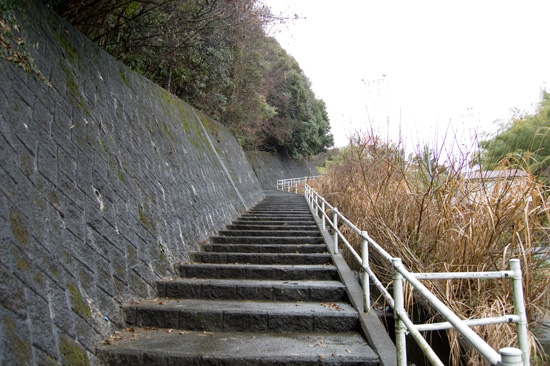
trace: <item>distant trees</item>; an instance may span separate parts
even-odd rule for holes
[[[528,166],[536,175],[549,177],[550,173],[550,94],[544,89],[541,93],[540,101],[536,109],[533,114],[523,113],[518,113],[509,121],[502,124],[502,131],[494,137],[480,142],[482,150],[480,155],[476,162],[487,170],[495,169],[500,164],[503,159],[510,158]]]
[[[309,81],[295,60],[283,50],[277,42],[265,34],[265,27],[278,19],[271,14],[270,9],[255,0],[124,0],[44,0],[63,17],[119,60],[190,103],[200,108],[231,128],[242,145],[247,149],[278,150],[297,158],[313,155],[332,145],[333,141],[324,103],[315,97]]]

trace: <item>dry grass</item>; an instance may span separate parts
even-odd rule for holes
[[[550,286],[550,272],[546,255],[542,258],[532,253],[541,246],[548,247],[549,212],[545,188],[532,174],[520,179],[499,179],[493,189],[487,189],[484,184],[466,184],[462,176],[467,166],[466,161],[455,163],[453,168],[444,168],[438,164],[439,156],[418,156],[414,159],[405,159],[400,149],[383,144],[371,136],[357,136],[354,143],[323,177],[313,184],[320,193],[361,229],[366,231],[393,256],[401,257],[406,267],[413,272],[466,271],[488,271],[509,269],[509,258],[519,258],[523,269],[526,305],[531,329],[548,310]],[[513,313],[511,281],[497,280],[481,281],[471,280],[425,282],[453,310],[465,319]],[[507,346],[517,346],[514,325],[503,324],[474,328],[495,350]],[[453,364],[458,365],[460,352],[459,339],[455,332],[449,332]],[[475,353],[471,352],[466,356],[470,365],[484,364]],[[389,284],[391,277],[387,269],[377,268],[378,274]],[[537,356],[538,349],[534,336],[530,334],[533,357]],[[359,249],[358,239],[350,236],[349,240]],[[512,165],[508,160],[501,167],[505,169]],[[409,293],[409,307],[414,297]]]

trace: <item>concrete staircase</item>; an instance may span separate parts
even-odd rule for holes
[[[379,359],[362,335],[358,312],[349,304],[345,286],[340,282],[337,270],[303,196],[272,191],[263,201],[203,245],[201,251],[192,253],[192,263],[179,265],[180,278],[157,282],[158,298],[125,306],[123,310],[127,324],[127,329],[118,333],[97,350],[102,365],[329,365],[380,365]]]

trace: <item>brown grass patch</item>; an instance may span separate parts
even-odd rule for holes
[[[362,230],[366,230],[372,238],[393,256],[402,258],[405,265],[411,272],[474,271],[496,271],[509,269],[509,259],[520,258],[524,277],[525,298],[530,328],[537,326],[548,309],[550,282],[548,253],[535,255],[540,248],[548,248],[548,229],[549,217],[546,187],[526,169],[525,177],[509,179],[502,177],[493,181],[469,182],[464,179],[468,161],[456,162],[451,167],[439,165],[439,155],[431,153],[419,153],[414,159],[406,159],[402,150],[382,143],[372,136],[358,135],[323,177],[310,184]],[[423,282],[454,311],[465,319],[513,314],[512,282],[508,280],[455,280]],[[473,328],[496,350],[508,346],[517,346],[515,324],[501,324]],[[454,331],[449,331],[453,364],[458,366],[460,352],[459,339]],[[386,267],[377,267],[375,271],[385,283],[391,283],[391,274]],[[469,351],[467,357],[469,365],[485,364],[476,353]],[[530,333],[532,358],[540,354],[535,337]],[[518,166],[517,161],[507,160],[502,163],[502,170]],[[353,234],[347,238],[359,253],[360,242]],[[414,298],[409,292],[407,306],[411,306]]]

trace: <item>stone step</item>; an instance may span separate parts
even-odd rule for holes
[[[112,340],[98,347],[98,357],[101,365],[116,366],[174,365],[213,366],[246,365],[251,366],[285,366],[298,365],[303,366],[316,365],[379,366],[379,361],[377,356],[358,334],[349,332],[333,334],[320,333],[280,334],[183,331],[171,331],[155,329],[132,328],[118,333]]]
[[[290,231],[288,230],[295,231],[307,231],[318,230],[318,226],[313,224],[309,225],[291,225],[287,223],[284,226],[284,221],[282,224],[276,225],[249,224],[232,224],[226,226],[227,230],[255,230],[270,231],[285,230]]]
[[[234,279],[257,279],[300,280],[325,280],[329,281],[338,279],[338,274],[335,266],[331,265],[255,265],[198,263],[196,264],[181,264],[176,267],[180,276],[186,278],[211,278]]]
[[[177,279],[157,281],[157,296],[167,298],[196,299],[252,300],[291,301],[298,301],[333,302],[346,300],[345,286],[340,281],[295,281],[273,280],[245,280],[223,279]]]
[[[244,218],[251,217],[287,217],[291,218],[302,217],[312,217],[312,213],[308,211],[309,212],[294,212],[283,211],[279,212],[250,212],[242,215],[240,216]]]
[[[292,227],[290,226],[311,225],[315,225],[315,221],[313,219],[309,220],[287,220],[281,219],[279,220],[269,219],[240,219],[233,221],[233,224],[239,225],[244,224],[242,225],[247,225],[251,224],[256,225],[271,225],[269,226],[278,225],[282,225]]]
[[[260,366],[313,365],[380,365],[379,358],[367,344],[362,336],[359,315],[350,303],[345,288],[304,198],[296,195],[279,193],[269,197],[202,245],[200,252],[189,252],[189,259],[197,263],[180,264],[176,267],[180,277],[157,281],[157,298],[137,302],[121,307],[127,330],[116,333],[107,343],[97,348],[99,364],[110,366],[135,365],[182,365],[205,366],[256,365]]]
[[[214,243],[241,244],[324,244],[323,240],[321,236],[312,237],[308,236],[302,237],[286,237],[266,236],[262,237],[248,236],[212,236],[210,239],[210,243]]]
[[[190,257],[193,262],[210,263],[229,263],[252,264],[293,264],[297,265],[302,264],[312,264],[310,265],[331,263],[331,258],[330,254],[307,253],[305,254],[271,253],[230,253],[208,252],[191,252]]]
[[[302,213],[307,214],[311,213],[311,211],[307,205],[303,207],[282,208],[273,206],[272,207],[254,208],[248,211],[248,213],[268,213],[272,214],[289,213]]]
[[[277,215],[304,215],[311,214],[311,210],[309,208],[281,209],[276,209],[270,208],[272,209],[252,209],[245,213],[243,214],[247,215],[251,214],[270,215],[274,214]]]
[[[284,244],[280,245],[276,244],[205,244],[201,246],[201,250],[205,252],[229,252],[252,253],[324,253],[328,250],[325,244]]]
[[[277,217],[253,218],[247,217],[249,218],[242,218],[237,221],[232,222],[235,223],[250,223],[264,225],[277,225],[281,224],[294,225],[314,225],[315,221],[313,217],[301,217],[297,219]]]
[[[278,221],[289,222],[304,221],[315,222],[315,221],[312,215],[298,215],[294,216],[280,215],[244,215],[239,218],[239,220],[250,221],[260,221],[258,222],[267,221]]]
[[[346,332],[359,330],[358,314],[352,306],[343,302],[285,302],[263,301],[202,300],[188,299],[184,300],[176,299],[153,299],[130,305],[125,305],[122,309],[127,325],[131,326],[146,327],[150,326],[159,328],[204,331],[243,332],[265,332],[278,333],[301,332]]]
[[[235,236],[248,237],[252,236],[257,237],[264,237],[267,233],[271,238],[271,236],[284,237],[320,237],[321,235],[318,229],[313,231],[293,231],[282,229],[277,230],[272,230],[268,233],[264,230],[222,230],[217,233],[221,236]]]

